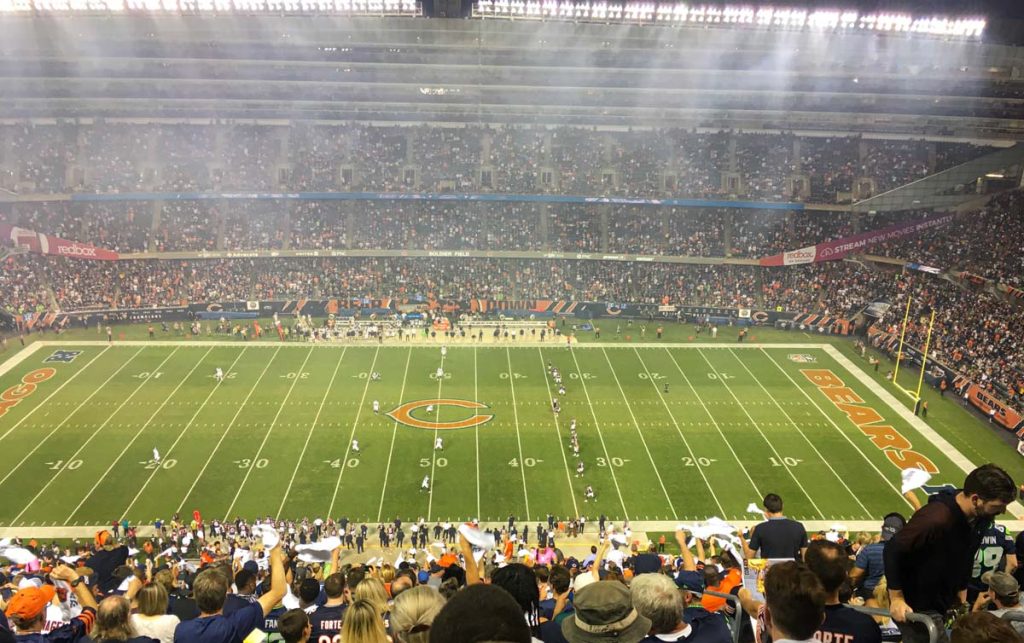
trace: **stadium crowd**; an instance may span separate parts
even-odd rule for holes
[[[9,212],[0,212],[0,222],[110,249],[120,253],[221,250],[245,251],[337,249],[390,250],[449,250],[599,252],[681,256],[757,258],[852,234],[856,228],[851,213],[787,212],[717,208],[658,208],[630,205],[548,205],[528,203],[459,203],[428,201],[304,201],[240,200],[214,202],[196,201],[74,203],[60,202],[15,204]],[[922,213],[910,212],[862,218],[861,231],[922,217]]]
[[[313,191],[321,190],[428,191],[547,193],[640,197],[746,197],[770,200],[808,200],[828,203],[847,198],[859,179],[871,179],[876,194],[981,155],[992,148],[958,143],[727,132],[699,132],[676,129],[617,132],[567,127],[519,128],[294,124],[290,126],[96,123],[68,124],[9,124],[0,126],[0,151],[6,183],[26,185],[24,191],[41,193],[211,190],[218,189]],[[806,191],[794,190],[789,178],[806,178]]]
[[[262,642],[429,643],[592,643],[731,642],[735,631],[740,641],[877,643],[884,640],[916,643],[930,640],[924,621],[932,622],[939,643],[1020,643],[1023,624],[1000,620],[1008,612],[1022,612],[1017,548],[1024,545],[1024,533],[1014,538],[994,521],[1019,494],[1008,473],[989,463],[970,472],[961,489],[938,490],[923,505],[913,489],[904,495],[914,512],[908,520],[895,511],[879,519],[879,534],[826,531],[809,534],[802,523],[785,516],[783,498],[770,492],[761,503],[765,521],[742,531],[716,518],[677,528],[671,553],[665,535],[643,540],[605,517],[565,519],[551,515],[532,527],[510,515],[506,524],[483,528],[473,521],[464,524],[392,521],[374,526],[341,518],[289,520],[205,520],[197,508],[190,518],[156,522],[146,538],[125,520],[96,533],[93,542],[4,541],[0,554],[0,641],[41,642],[223,643]],[[587,554],[570,554],[568,545],[579,538],[593,544]],[[876,617],[856,610],[853,606],[881,608]]]

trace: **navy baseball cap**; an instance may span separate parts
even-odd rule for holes
[[[704,582],[703,575],[695,571],[686,571],[684,570],[677,573],[675,580],[676,585],[681,589],[698,592],[704,592]]]

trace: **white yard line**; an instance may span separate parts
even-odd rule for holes
[[[189,489],[183,497],[175,513],[180,513],[185,504],[189,498],[208,467],[214,456],[232,428],[254,392],[255,392],[274,359],[275,359],[279,351],[276,351],[266,363],[260,375],[239,407],[228,424],[219,440],[213,448],[199,473],[195,478]]]
[[[377,523],[381,521],[382,512],[393,453],[399,423],[396,419],[394,422],[392,439],[383,483],[377,519]],[[407,361],[403,378],[403,382],[399,397],[399,404],[403,403],[406,384],[412,351],[412,346],[408,350]]]
[[[824,518],[826,517],[814,501],[781,455],[777,451],[772,443],[761,429],[758,422],[756,422],[739,400],[735,393],[722,377],[717,377],[717,381],[721,383],[733,398],[736,404],[745,415],[764,440],[781,465],[785,468],[806,498],[813,506],[819,517]],[[697,352],[708,365],[712,372],[717,372],[715,367],[699,348]]]
[[[727,514],[723,506],[715,494],[714,489],[707,477],[704,471],[704,467],[699,465],[698,459],[681,429],[679,424],[671,410],[656,382],[652,377],[650,372],[637,349],[633,349],[648,378],[654,388],[673,423],[682,441],[705,483],[711,496],[714,500],[719,509],[719,515],[725,518]]]
[[[511,363],[510,352],[506,346],[506,353],[508,368],[508,379],[510,384],[514,421],[515,426],[519,453],[519,461],[523,487],[527,521],[531,521],[525,471],[526,465],[524,459],[522,448],[521,434],[518,419],[518,414],[514,383],[514,375]]]
[[[833,346],[829,345],[819,346],[848,371],[862,384],[873,392],[895,412],[915,429],[923,437],[935,447],[967,475],[977,467],[958,450],[921,419],[915,415],[908,409],[887,390],[879,385],[866,373],[861,369],[857,368],[849,359]],[[1008,510],[1018,519],[1024,519],[1024,509],[1019,502],[1015,501],[1008,506]]]
[[[583,388],[588,405],[604,451],[609,471],[611,474],[615,488],[623,510],[624,519],[629,521],[629,515],[625,505],[621,490],[618,484],[611,458],[604,440],[599,421],[587,388],[584,378],[573,349],[569,349],[570,354],[572,355],[576,370],[580,378],[579,380]]]
[[[140,382],[138,386],[120,403],[114,411],[87,439],[65,462],[60,469],[51,475],[43,487],[11,522],[16,523],[24,513],[28,511],[57,478],[66,470],[69,463],[77,458],[85,448],[110,422],[120,411],[150,380],[154,379],[151,374]],[[169,354],[160,363],[151,373],[156,372],[177,352],[177,348]]]
[[[604,356],[625,404],[630,416],[647,454],[653,470],[663,491],[672,513],[671,518],[677,518],[678,516],[673,503],[661,476],[639,424],[633,411],[627,395],[622,387],[606,350],[602,351]]]
[[[64,381],[53,391],[36,406],[31,409],[2,435],[0,435],[0,442],[16,429],[36,411],[44,407],[46,403],[70,383],[79,375],[87,369],[109,349],[109,345],[101,351],[81,368]],[[13,359],[6,363],[3,366],[7,367]],[[34,351],[27,351],[30,355]],[[38,343],[32,346],[39,347]],[[21,357],[20,353],[15,357]],[[18,358],[18,362],[22,361]]]
[[[437,450],[432,443],[431,447],[432,459],[431,472],[428,493],[428,509],[426,519],[428,523],[431,519],[433,494],[436,480],[435,475],[437,456]],[[438,389],[436,399],[441,400],[441,391],[444,378],[443,376],[438,379]],[[435,415],[435,425],[439,423],[442,405],[438,403]],[[443,372],[445,355],[441,355],[441,367]],[[434,435],[435,444],[439,434],[435,426]]]
[[[736,356],[730,348],[730,353],[733,357],[750,376],[758,386],[772,401],[777,408],[804,439],[818,457],[826,466],[831,472],[838,482],[840,487],[846,489],[851,496],[864,512],[865,517],[870,518],[873,514],[864,504],[860,499],[845,483],[842,477],[836,472],[827,459],[807,436],[796,421],[792,417],[782,406],[774,395],[770,393],[757,377],[750,370],[745,363]]]
[[[214,394],[222,384],[222,381],[218,381],[185,426],[165,453],[165,458],[169,455],[185,435]],[[119,520],[124,520],[128,513],[144,492],[153,479],[163,467],[158,467],[152,471],[122,515]],[[227,370],[225,372],[225,376],[231,373],[234,366],[245,352],[244,346]]]
[[[224,521],[228,521],[236,503],[242,492],[264,449],[266,444],[276,425],[295,387],[302,378],[302,374],[314,349],[311,346],[308,352],[296,375],[285,396],[281,402],[268,430],[264,436],[256,453],[247,469],[242,481],[238,486],[236,493],[227,511],[225,512]]]
[[[847,441],[852,447],[858,451],[867,462],[878,474],[908,506],[912,508],[911,503],[901,494],[901,489],[894,484],[892,480],[885,476],[875,464],[853,440],[849,436],[825,411],[818,403],[773,357],[766,351],[762,347],[762,351],[793,384],[818,410],[828,421]]]
[[[379,344],[376,349],[367,374],[367,380],[359,403],[353,421],[351,430],[345,450],[345,455],[340,464],[339,473],[333,493],[331,502],[327,516],[333,515],[333,510],[342,479],[345,471],[351,450],[352,441],[359,423],[359,418],[364,407],[368,390],[372,381],[371,379],[380,350]]]
[[[579,511],[575,494],[572,483],[572,475],[568,463],[559,423],[557,414],[552,413],[557,438],[565,469],[567,482],[574,509],[574,516],[578,517],[581,515]],[[549,400],[553,397],[544,360],[542,350],[538,348],[538,356],[541,362],[542,372]]]
[[[44,346],[44,342],[33,342],[0,364],[0,376],[4,375],[27,359]]]
[[[35,445],[14,467],[9,468],[8,472],[0,481],[0,486],[39,449],[56,433],[83,407],[129,364],[137,356],[143,351],[140,349],[127,360],[112,374],[101,384],[97,387],[71,411],[66,414],[61,422]]]
[[[98,477],[94,484],[65,520],[65,524],[68,524],[77,512],[101,484],[105,482],[106,478],[129,449],[163,409],[171,399],[192,375],[213,349],[211,346],[202,356],[168,396],[163,401],[128,442],[102,475]]]
[[[689,378],[685,373],[669,349],[665,347],[665,352],[667,353],[686,383],[695,399],[699,402],[701,406],[721,437],[723,442],[728,448],[732,454],[738,465],[750,483],[756,494],[760,499],[764,496],[739,457],[733,448],[731,443],[724,433],[713,414],[711,413],[703,399],[697,392]]]
[[[317,411],[317,413],[305,439],[303,447],[278,510],[275,520],[279,519],[291,490],[298,472],[301,466],[312,435],[318,423],[327,399],[329,395],[341,365],[347,352],[347,346],[337,361],[336,365]],[[370,380],[370,372],[367,375],[367,384]]]

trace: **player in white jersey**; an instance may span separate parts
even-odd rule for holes
[[[434,448],[436,450],[443,450],[443,440],[440,436],[435,439]]]
[[[566,390],[564,386],[560,384],[559,387],[558,392],[560,396],[565,396],[566,394]]]
[[[446,346],[442,346],[441,349],[441,354],[442,358],[445,358],[447,354],[447,350],[448,350]]]
[[[218,382],[222,382],[224,378],[224,374],[221,368],[217,367],[215,370],[215,374],[214,376],[216,381]]]
[[[372,406],[374,414],[379,414],[380,406],[380,404],[378,400],[373,400]]]
[[[557,397],[553,399],[551,405],[552,410],[555,414],[560,413],[560,407],[559,402]]]
[[[577,421],[575,417],[573,417],[570,422],[570,432],[575,433],[577,426]]]
[[[444,371],[442,367],[440,366],[439,366],[436,371],[436,379],[442,379],[444,375]]]
[[[161,458],[159,451],[155,448],[153,450],[153,460],[158,463],[160,462]]]
[[[430,489],[430,480],[429,476],[425,476],[421,484],[421,491],[429,491]]]
[[[428,413],[432,413],[434,410],[434,406],[431,404],[426,407],[426,412]]]
[[[577,477],[582,477],[584,473],[584,465],[583,461],[578,461],[578,463],[576,469],[576,473]]]
[[[380,381],[381,379],[380,373],[376,371],[373,371],[370,376],[371,381]]]
[[[354,439],[353,438],[351,447],[351,451],[355,453],[359,453],[360,451],[358,440]]]
[[[595,495],[593,490],[591,486],[587,485],[585,489],[585,502],[589,502],[590,499],[595,499]]]

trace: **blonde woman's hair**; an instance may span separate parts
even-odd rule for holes
[[[147,616],[157,616],[166,614],[169,601],[168,591],[159,583],[152,583],[143,587],[136,596],[136,602],[140,613]]]
[[[391,625],[399,643],[428,643],[430,635],[430,627],[434,619],[445,603],[444,597],[432,587],[422,585],[404,591],[395,599],[391,614]]]
[[[378,612],[378,616],[382,616],[388,612],[389,606],[388,607],[389,598],[383,582],[376,578],[372,577],[367,577],[358,583],[353,594],[354,600],[364,600],[374,605]]]
[[[380,573],[380,580],[384,583],[389,583],[393,581],[395,577],[395,568],[388,564],[382,566]]]
[[[372,602],[364,600],[357,600],[346,610],[341,632],[341,639],[347,643],[389,643],[382,619],[376,607]]]

